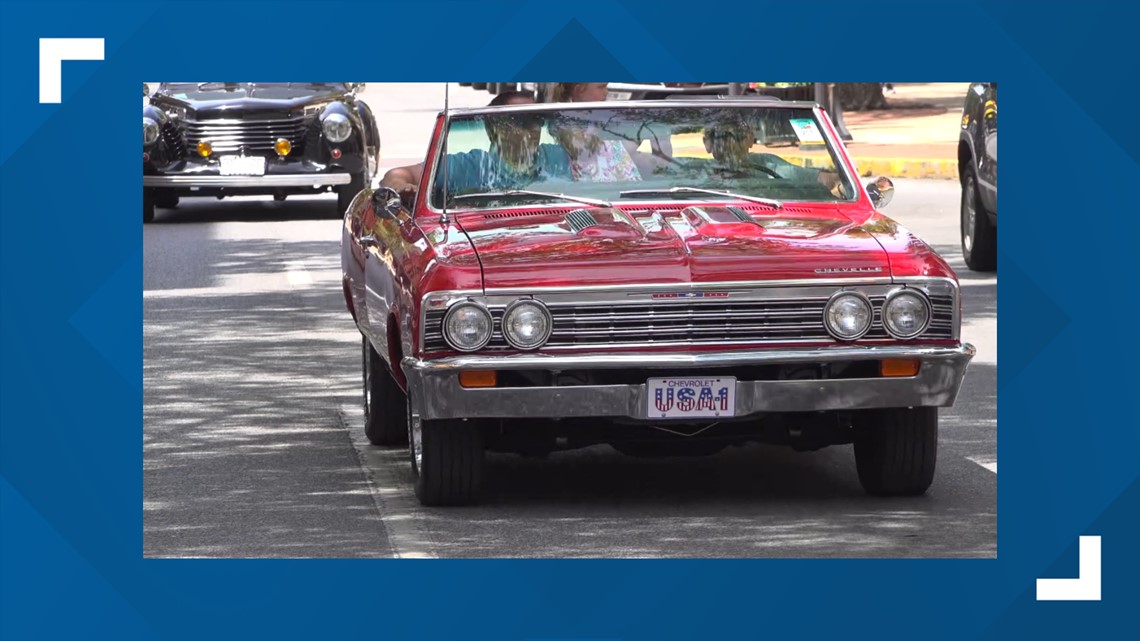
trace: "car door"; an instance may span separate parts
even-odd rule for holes
[[[371,335],[368,320],[366,297],[366,284],[365,273],[367,246],[361,239],[375,224],[375,216],[368,199],[357,198],[347,210],[342,229],[341,246],[341,258],[346,302],[350,307],[359,329],[366,337]]]
[[[996,214],[997,204],[997,83],[985,83],[985,90],[983,96],[983,110],[980,130],[981,138],[981,148],[976,150],[979,163],[979,181],[981,188],[983,202],[987,210]]]
[[[398,197],[388,200],[385,196],[393,193],[389,190],[381,189],[374,192],[366,189],[367,197],[362,196],[360,200],[366,200],[364,222],[360,244],[363,251],[364,265],[364,296],[369,336],[379,352],[386,358],[390,353],[388,343],[388,328],[389,316],[397,303],[401,270],[408,251],[408,229],[413,224],[409,213],[402,205]]]

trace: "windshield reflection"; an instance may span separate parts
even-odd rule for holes
[[[769,106],[741,107],[699,106],[587,108],[543,107],[504,108],[502,113],[458,114],[451,117],[447,140],[447,207],[478,208],[551,203],[549,198],[536,197],[532,202],[517,194],[502,203],[490,198],[454,199],[462,195],[528,190],[612,201],[624,191],[637,191],[639,199],[672,198],[669,188],[710,189],[777,201],[836,202],[853,200],[857,190],[839,166],[838,157],[812,109]],[[431,206],[438,210],[443,203],[444,162],[437,162],[433,179]]]

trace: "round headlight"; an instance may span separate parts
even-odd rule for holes
[[[542,346],[548,339],[552,330],[552,322],[549,312],[540,302],[531,300],[519,300],[508,307],[503,318],[503,333],[508,343],[519,349],[526,350],[535,349]]]
[[[919,293],[911,290],[903,290],[894,294],[887,299],[883,309],[883,322],[886,329],[892,336],[902,339],[914,338],[926,330],[931,319],[931,308],[926,298]]]
[[[159,135],[159,127],[156,121],[147,117],[143,117],[144,145],[151,145],[158,141]]]
[[[478,304],[467,302],[457,304],[448,312],[444,320],[444,337],[453,348],[460,351],[473,351],[483,348],[490,340],[492,336],[492,319],[488,311]]]
[[[836,338],[842,340],[854,340],[860,338],[868,332],[872,323],[873,311],[870,303],[867,298],[859,294],[851,292],[842,292],[832,297],[824,309],[824,323],[829,333]]]
[[[322,123],[322,130],[326,138],[330,141],[335,143],[339,143],[348,139],[352,132],[352,127],[347,117],[338,113],[334,113],[327,116]]]

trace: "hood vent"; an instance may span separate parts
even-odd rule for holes
[[[598,225],[597,221],[590,212],[584,209],[580,209],[569,212],[566,216],[567,222],[573,231],[579,232],[589,227]]]
[[[738,207],[730,206],[726,208],[732,212],[734,216],[742,222],[749,223],[754,223],[756,222],[749,213]]]

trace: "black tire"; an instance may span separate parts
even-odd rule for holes
[[[408,401],[407,396],[395,381],[384,362],[366,338],[362,336],[362,345],[365,434],[371,444],[379,446],[399,446],[406,445],[408,436],[407,423]]]
[[[978,189],[976,175],[972,166],[968,166],[962,184],[960,215],[962,253],[967,267],[975,272],[989,272],[996,270],[997,256],[997,231],[984,208]]]
[[[415,494],[421,505],[430,507],[468,505],[478,502],[482,483],[485,454],[484,444],[479,424],[473,421],[449,420],[421,421],[422,455],[420,462],[416,460],[414,435],[409,437],[411,462],[415,484]],[[410,411],[408,417],[409,433],[412,425]]]
[[[337,199],[337,214],[336,218],[344,218],[355,196],[365,188],[365,175],[363,172],[358,174],[353,174],[350,183],[336,187]]]
[[[143,189],[143,224],[153,222],[155,215],[155,209],[154,196],[152,190],[148,189]]]
[[[159,208],[170,209],[176,208],[181,199],[173,192],[169,190],[156,190],[154,200],[155,206]]]
[[[934,407],[917,407],[867,411],[856,416],[854,423],[855,434],[854,447],[858,476],[866,493],[879,496],[915,496],[924,494],[933,482],[937,456],[938,426],[938,410]]]

